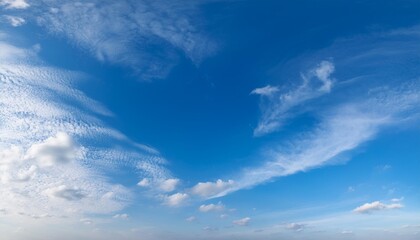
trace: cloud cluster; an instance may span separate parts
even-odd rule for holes
[[[260,95],[263,101],[261,102],[262,114],[257,127],[254,130],[254,136],[261,136],[276,131],[283,126],[285,121],[290,118],[293,114],[291,111],[295,108],[312,99],[317,98],[325,94],[330,92],[333,85],[333,80],[331,76],[336,68],[333,63],[329,61],[321,61],[317,66],[301,74],[302,83],[296,87],[285,91],[280,91],[280,88],[276,86],[274,87],[269,85],[262,88],[255,89],[250,93]]]
[[[189,195],[185,193],[176,193],[171,195],[165,196],[164,197],[164,204],[168,206],[175,207],[179,206],[185,203],[185,201],[187,201],[189,197]]]
[[[27,10],[35,21],[49,32],[66,38],[76,46],[82,48],[100,61],[128,67],[145,80],[165,77],[179,57],[180,51],[195,64],[199,64],[202,60],[213,53],[217,45],[202,31],[197,26],[201,20],[198,16],[200,2],[187,0],[182,2],[163,0],[154,1],[144,0],[103,1],[97,0],[86,2],[41,0],[31,2],[32,7]]]
[[[207,198],[220,197],[235,191],[252,187],[272,180],[277,177],[286,176],[342,161],[347,160],[353,150],[373,139],[384,129],[395,127],[410,121],[417,121],[420,114],[420,85],[418,80],[419,72],[412,59],[419,59],[420,53],[418,49],[419,29],[415,28],[408,31],[393,32],[388,35],[372,35],[370,41],[363,39],[343,41],[319,54],[323,56],[335,52],[334,63],[327,61],[321,61],[316,67],[311,68],[301,75],[303,82],[300,86],[286,92],[278,91],[269,87],[255,90],[267,104],[264,108],[260,123],[264,126],[256,132],[265,133],[278,128],[283,119],[296,107],[328,93],[335,94],[331,99],[325,99],[321,109],[314,116],[315,120],[311,129],[290,138],[285,142],[275,142],[265,147],[258,159],[264,159],[259,166],[246,168],[239,172],[229,183],[219,180],[215,182],[202,182],[193,187],[192,192]],[[333,79],[332,75],[336,70],[345,71],[351,80]],[[403,75],[394,71],[397,64],[412,70],[409,74]],[[376,38],[381,38],[381,45],[376,42]],[[352,94],[359,96],[356,100]],[[402,41],[406,44],[395,44]],[[371,49],[368,54],[365,49]],[[385,56],[388,61],[382,61]],[[341,56],[340,51],[346,53]],[[348,50],[352,49],[350,56]],[[364,80],[363,84],[357,84]],[[414,46],[418,47],[413,51]]]
[[[129,204],[132,198],[132,191],[117,183],[110,183],[105,173],[124,166],[131,168],[134,174],[140,169],[140,176],[146,176],[156,182],[155,178],[169,180],[161,184],[164,191],[172,190],[178,183],[163,166],[167,162],[156,151],[152,152],[140,147],[118,131],[105,125],[97,116],[112,116],[106,108],[73,86],[76,81],[88,77],[81,73],[50,67],[38,57],[39,48],[25,48],[15,46],[6,40],[8,34],[0,34],[0,106],[0,171],[0,203],[13,217],[42,216],[46,214],[51,217],[79,217],[89,213],[108,213],[120,210]],[[150,166],[147,168],[138,168],[146,165]]]
[[[218,211],[222,211],[226,208],[225,207],[220,201],[218,204],[210,204],[206,205],[204,204],[199,207],[199,211],[204,212]]]
[[[224,181],[220,179],[219,179],[215,182],[200,182],[195,185],[191,190],[192,193],[199,196],[207,198],[210,197],[217,196],[225,191],[229,189],[231,189],[237,184],[232,180]]]
[[[401,203],[397,203],[385,204],[379,201],[373,201],[375,202],[367,203],[366,203],[354,209],[353,211],[357,213],[372,213],[378,211],[385,210],[398,209],[403,208],[403,205]]]
[[[30,5],[24,0],[0,0],[0,6],[4,6],[7,9],[24,9],[29,7]]]

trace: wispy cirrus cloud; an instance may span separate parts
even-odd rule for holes
[[[178,183],[164,166],[166,161],[158,152],[147,150],[134,143],[121,133],[103,123],[97,116],[109,116],[113,114],[99,103],[91,99],[75,87],[76,82],[87,78],[85,74],[51,67],[38,57],[37,49],[16,47],[7,40],[7,34],[2,34],[0,41],[0,81],[1,85],[0,92],[0,173],[1,195],[0,204],[12,217],[41,216],[47,214],[52,218],[71,217],[79,217],[89,213],[108,213],[117,211],[128,205],[133,197],[132,191],[127,187],[117,183],[111,183],[107,177],[107,173],[123,166],[131,168],[135,177],[148,176],[154,181],[162,181],[164,190],[172,190]],[[143,164],[148,164],[149,168],[139,168]],[[127,147],[114,147],[121,145]]]
[[[346,154],[356,149],[376,137],[384,129],[401,125],[408,121],[418,121],[420,113],[420,84],[418,79],[419,71],[411,59],[419,59],[420,54],[418,50],[412,52],[413,46],[418,46],[419,35],[418,28],[414,28],[409,31],[400,31],[400,35],[394,31],[388,34],[373,35],[363,38],[351,39],[347,41],[341,40],[330,48],[321,51],[316,58],[324,58],[332,52],[336,54],[333,62],[322,62],[309,71],[309,75],[302,75],[304,84],[285,95],[278,91],[270,91],[271,87],[257,90],[267,102],[267,115],[263,114],[262,119],[274,119],[275,130],[280,120],[287,116],[292,109],[303,103],[327,93],[331,93],[331,98],[325,99],[322,109],[315,114],[316,120],[312,129],[291,138],[284,142],[274,143],[266,146],[260,157],[262,163],[258,166],[245,168],[240,173],[228,177],[231,181],[228,187],[221,179],[216,182],[199,183],[191,189],[196,190],[200,185],[205,189],[210,188],[209,194],[201,194],[207,198],[220,197],[235,191],[252,187],[272,180],[276,178],[306,171],[333,163]],[[393,65],[404,64],[405,69],[411,69],[405,74],[395,73]],[[331,79],[331,73],[336,72],[345,72],[348,79]],[[365,81],[361,88],[358,83],[358,81]],[[358,95],[358,99],[352,98],[353,94]],[[348,97],[337,97],[337,93]],[[335,91],[331,91],[333,85],[335,85]],[[406,34],[410,34],[411,38],[407,38]],[[215,188],[219,185],[227,186]],[[378,44],[377,38],[381,39]],[[345,54],[339,52],[344,50]],[[317,84],[315,88],[312,84]]]
[[[100,61],[127,67],[144,80],[162,78],[166,76],[182,54],[191,60],[194,64],[198,64],[207,57],[213,54],[218,46],[200,27],[202,20],[199,16],[201,2],[191,1],[169,1],[165,0],[153,1],[146,0],[138,1],[127,0],[121,1],[100,1],[96,0],[88,2],[41,0],[31,1],[30,5],[22,0],[4,0],[0,3],[7,8],[25,8],[25,15],[28,21],[36,22],[48,32],[54,35],[66,38],[71,43],[87,52]]]
[[[8,15],[4,15],[5,20],[12,26],[14,27],[18,27],[23,25],[27,22],[26,21],[25,19],[21,17]]]
[[[333,80],[331,77],[335,69],[333,62],[323,60],[317,66],[304,73],[301,73],[301,79],[302,83],[293,88],[285,90],[280,90],[280,87],[274,87],[269,85],[265,87],[254,89],[251,94],[261,95],[261,107],[262,115],[257,126],[254,130],[254,136],[260,136],[274,132],[281,128],[287,120],[295,114],[291,110],[310,100],[321,96],[330,92],[333,85]]]
[[[251,220],[251,218],[250,217],[246,217],[241,219],[235,220],[232,222],[234,225],[241,226],[248,226]]]

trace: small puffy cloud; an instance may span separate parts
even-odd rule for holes
[[[49,197],[58,198],[64,199],[70,201],[75,201],[80,200],[86,196],[82,191],[82,190],[76,187],[69,187],[65,185],[61,185],[61,186],[50,188],[46,190],[46,192]]]
[[[3,6],[8,9],[24,9],[29,7],[30,5],[24,0],[0,0],[0,6]]]
[[[201,182],[196,185],[192,188],[192,193],[193,193],[202,197],[209,197],[216,196],[223,193],[223,192],[232,188],[235,186],[235,182],[233,180],[223,181],[220,179],[215,182]]]
[[[195,216],[191,216],[185,219],[187,222],[193,222],[197,221],[197,218]]]
[[[22,17],[12,16],[6,15],[5,17],[7,21],[11,25],[14,27],[18,27],[24,25],[26,23],[25,19],[21,18]]]
[[[352,186],[349,186],[347,190],[347,192],[354,192],[355,190],[356,189]]]
[[[149,184],[151,184],[149,179],[148,178],[144,178],[139,182],[136,184],[141,187],[147,187],[151,185]]]
[[[323,86],[319,89],[326,92],[329,92],[331,89],[333,82],[331,78],[330,77],[333,72],[334,72],[335,68],[333,63],[329,61],[322,61],[318,66],[318,67],[314,69],[314,74],[319,80],[323,82]]]
[[[177,193],[167,196],[165,196],[164,203],[165,205],[172,206],[178,206],[184,203],[189,197],[189,195],[185,193]]]
[[[353,231],[351,231],[343,230],[341,233],[341,234],[346,235],[353,235]]]
[[[251,94],[253,94],[265,96],[271,96],[275,93],[279,91],[278,87],[274,86],[267,85],[267,86],[261,88],[257,88],[252,91]]]
[[[376,201],[371,203],[366,203],[354,209],[353,212],[360,213],[371,213],[377,211],[394,209],[398,209],[403,208],[403,205],[399,203],[385,204],[380,202],[380,201]]]
[[[244,217],[246,218],[239,219],[232,222],[234,225],[241,226],[247,226],[250,222],[251,218],[249,217]]]
[[[159,187],[159,189],[165,192],[171,192],[175,190],[180,181],[181,180],[177,179],[171,178],[172,179],[167,179],[161,182],[158,187]]]
[[[32,159],[38,161],[41,166],[52,166],[58,164],[63,164],[71,162],[75,160],[83,157],[83,150],[77,146],[69,135],[63,132],[60,132],[55,135],[57,136],[50,137],[44,141],[39,143],[34,144],[29,148],[25,157],[27,159]]]
[[[123,214],[117,214],[112,217],[115,219],[124,219],[125,220],[129,218],[129,215],[125,213]]]
[[[219,217],[222,219],[226,219],[229,215],[225,214],[221,214]]]
[[[199,211],[203,212],[218,211],[222,211],[226,208],[225,207],[220,201],[218,204],[214,204],[202,205],[199,207]]]
[[[395,198],[391,199],[391,202],[400,202],[404,200],[404,197],[400,197],[402,198]]]
[[[303,231],[306,226],[305,224],[299,223],[290,223],[286,224],[285,228],[291,230],[293,230],[299,232]]]

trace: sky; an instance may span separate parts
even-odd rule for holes
[[[2,240],[36,239],[219,240],[293,239],[414,240],[420,238],[420,3],[416,0],[349,1],[339,0],[153,0],[84,0],[0,0],[0,230]]]

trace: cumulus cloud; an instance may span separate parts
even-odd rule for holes
[[[329,61],[321,61],[315,68],[311,69],[306,72],[301,74],[302,82],[300,85],[287,91],[279,91],[279,87],[273,87],[269,85],[265,87],[255,89],[250,93],[261,95],[262,100],[261,105],[262,115],[257,126],[254,130],[254,136],[261,136],[276,131],[283,126],[284,122],[292,116],[293,116],[292,110],[296,107],[301,105],[309,100],[317,98],[325,94],[330,92],[333,85],[333,80],[331,77],[335,69],[334,64]]]
[[[368,214],[366,213],[371,213],[384,210],[399,209],[404,207],[403,205],[399,203],[385,204],[379,201],[373,201],[375,202],[367,203],[366,203],[354,209],[353,212],[359,213],[363,213]]]
[[[169,206],[176,207],[174,206],[179,206],[185,203],[185,202],[189,197],[189,195],[185,193],[177,193],[167,196],[164,197],[164,204]]]
[[[249,225],[251,219],[250,217],[246,217],[241,219],[235,220],[232,222],[234,225],[241,226],[245,226]]]
[[[159,189],[166,192],[171,192],[175,190],[180,181],[181,180],[177,179],[171,178],[172,179],[167,179],[159,183]]]
[[[217,196],[227,190],[234,187],[236,183],[232,180],[224,181],[220,179],[219,179],[215,182],[200,182],[197,184],[191,189],[192,193],[198,195],[202,197],[208,197]]]
[[[24,9],[29,7],[30,5],[24,0],[0,0],[0,6],[3,6],[8,9]]]
[[[403,201],[404,199],[404,197],[400,197],[402,198],[395,198],[391,199],[391,202],[397,203]]]
[[[11,25],[14,27],[18,27],[24,25],[26,23],[25,19],[20,17],[7,15],[3,17],[5,17],[5,18],[9,23]]]
[[[225,208],[225,206],[220,202],[216,204],[210,204],[206,205],[204,204],[199,207],[199,211],[203,212],[218,211],[223,211]]]
[[[76,201],[86,197],[86,195],[80,188],[76,187],[70,187],[65,185],[61,185],[61,186],[50,188],[46,190],[46,192],[50,197],[61,198],[70,201]]]
[[[149,184],[151,184],[149,179],[148,178],[144,178],[136,184],[141,187],[147,187],[151,185]]]
[[[67,134],[63,132],[59,132],[54,136],[47,139],[39,143],[34,144],[29,148],[25,157],[27,159],[32,159],[38,161],[41,166],[52,166],[58,164],[63,164],[83,158],[83,151],[80,147],[76,146],[71,137]]]

